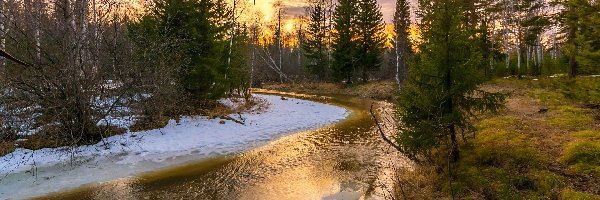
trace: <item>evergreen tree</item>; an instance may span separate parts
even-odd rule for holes
[[[583,13],[581,21],[581,27],[583,28],[578,29],[578,33],[576,37],[577,43],[580,44],[579,52],[576,58],[580,66],[582,73],[589,74],[595,74],[600,72],[600,1],[587,1],[581,5],[582,9],[578,10]]]
[[[410,21],[410,17],[409,2],[406,0],[396,0],[396,8],[393,20],[395,37],[394,46],[396,57],[396,80],[398,85],[406,79],[408,68],[408,57],[412,54],[411,43],[409,37]]]
[[[384,28],[382,18],[382,14],[376,0],[358,0],[358,12],[356,16],[356,39],[355,43],[357,48],[355,52],[356,65],[355,66],[357,71],[361,73],[362,82],[368,82],[368,72],[379,69],[380,65],[380,59],[382,52],[382,50],[386,37],[384,33]]]
[[[305,40],[302,46],[305,55],[309,62],[306,66],[306,70],[311,74],[315,76],[319,79],[325,79],[327,67],[329,62],[327,52],[326,23],[325,25],[326,20],[325,9],[323,1],[314,1],[307,9],[309,16],[309,22],[307,30],[305,34]]]
[[[583,68],[587,73],[594,72],[594,68],[598,68],[600,57],[600,39],[598,39],[598,35],[600,32],[600,18],[599,20],[600,3],[586,0],[567,0],[560,2],[565,8],[561,14],[561,19],[564,27],[563,31],[566,35],[565,53],[566,53],[569,59],[569,73],[571,77],[575,77],[579,72],[579,68]]]
[[[335,80],[345,80],[348,85],[352,82],[354,68],[356,61],[354,57],[356,50],[356,46],[354,42],[354,35],[355,28],[353,27],[356,22],[356,18],[355,17],[358,12],[357,4],[357,0],[339,0],[339,2],[335,9],[333,17],[334,19],[334,29],[333,33],[334,38],[332,46],[333,48],[333,62],[332,69]]]
[[[148,48],[148,50],[157,54],[166,54],[167,59],[159,62],[169,62],[165,64],[176,68],[174,76],[177,78],[184,92],[194,97],[201,98],[217,98],[223,95],[227,89],[228,84],[224,81],[224,76],[227,72],[227,47],[228,43],[225,36],[228,25],[228,19],[225,5],[222,1],[202,0],[156,0],[151,12],[138,23],[131,26],[133,38],[141,48]],[[153,49],[157,45],[147,43],[147,38],[156,38],[155,43],[160,43],[161,50],[157,51]],[[164,57],[156,55],[155,57]]]
[[[459,160],[458,140],[457,134],[466,132],[472,128],[469,122],[474,113],[486,111],[497,111],[503,104],[505,95],[478,90],[478,85],[485,80],[481,73],[480,67],[485,64],[479,51],[475,36],[475,27],[464,19],[463,10],[459,0],[449,0],[429,1],[421,0],[427,5],[423,17],[423,23],[420,28],[423,32],[423,41],[419,47],[420,52],[414,67],[410,69],[410,75],[405,87],[401,92],[398,111],[401,122],[400,131],[396,138],[405,153],[415,159],[418,155],[426,154],[433,148],[449,144],[450,154],[453,161]]]

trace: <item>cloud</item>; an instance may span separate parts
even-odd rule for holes
[[[285,8],[285,12],[286,16],[294,17],[296,16],[305,15],[306,7],[304,6],[295,6],[291,7],[287,7]]]

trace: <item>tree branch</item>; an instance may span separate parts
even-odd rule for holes
[[[377,126],[381,136],[384,141],[393,147],[398,151],[400,152],[404,152],[400,146],[395,143],[387,137],[382,129],[376,116],[374,112],[373,111],[373,107],[374,105],[372,104],[370,109],[370,113],[374,121]]]
[[[0,49],[0,56],[3,57],[4,57],[19,64],[23,65],[27,67],[30,67],[31,65],[20,60],[16,58],[4,51],[5,50]]]

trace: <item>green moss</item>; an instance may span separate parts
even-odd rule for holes
[[[594,130],[586,130],[577,132],[571,134],[572,136],[580,139],[593,140],[600,140],[600,131]]]
[[[550,91],[546,89],[534,89],[528,92],[529,97],[539,100],[542,104],[549,105],[563,105],[568,102],[564,95],[559,92],[556,92]]]
[[[585,110],[579,108],[575,108],[571,106],[561,106],[556,108],[558,115],[549,119],[548,122],[551,125],[559,126],[564,128],[575,129],[591,124],[593,121],[593,117],[586,114]]]
[[[559,199],[564,200],[600,200],[600,196],[586,193],[568,190],[562,191]]]
[[[475,126],[478,130],[493,129],[498,129],[505,128],[508,126],[514,125],[517,121],[517,119],[513,117],[507,116],[501,116],[499,117],[494,117],[483,120],[477,123]]]
[[[571,165],[576,171],[581,173],[596,174],[600,174],[600,142],[596,141],[580,141],[571,143],[566,147],[565,153],[561,160],[565,163]]]
[[[479,131],[479,133],[474,141],[477,144],[482,144],[480,145],[491,143],[499,144],[498,143],[517,146],[522,146],[525,141],[526,137],[525,135],[513,131],[503,130],[495,130],[491,128],[490,129],[486,129]]]
[[[560,192],[560,191],[565,185],[564,180],[565,182],[565,178],[561,176],[545,170],[532,170],[532,171],[528,173],[532,180],[534,180],[536,190],[540,193],[545,196],[550,196],[553,194]]]
[[[461,160],[452,165],[454,176],[452,188],[461,198],[484,199],[600,199],[593,195],[565,190],[574,181],[548,170],[547,164],[558,159],[568,165],[578,173],[600,173],[600,130],[588,130],[594,122],[593,113],[588,109],[577,107],[583,103],[600,101],[595,100],[600,90],[600,79],[571,81],[571,79],[543,79],[539,81],[495,80],[491,83],[503,88],[509,87],[518,92],[522,92],[550,107],[550,111],[544,115],[536,115],[534,121],[521,121],[529,117],[511,116],[499,116],[481,120],[474,125],[477,130],[474,138],[461,146]],[[532,130],[537,131],[536,126],[541,126],[540,129],[556,132],[567,130],[574,131],[570,135],[578,140],[567,145],[564,156],[560,158],[552,157],[556,154],[541,153],[540,149],[553,148],[542,145],[546,144],[538,138],[531,139]],[[447,175],[440,176],[439,185],[442,191],[449,192]],[[563,139],[562,135],[556,139]]]

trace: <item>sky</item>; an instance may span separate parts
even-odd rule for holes
[[[306,0],[281,0],[281,1],[285,8],[285,14],[290,17],[295,16],[304,15],[306,3]],[[255,1],[256,5],[256,9],[263,13],[266,20],[271,19],[274,12],[273,5],[276,0],[248,0],[249,4],[252,8]],[[395,0],[378,0],[378,5],[379,3],[383,16],[385,24],[391,24],[394,12],[395,6]]]

